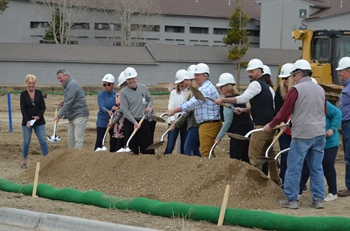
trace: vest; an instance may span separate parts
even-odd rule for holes
[[[323,135],[325,135],[325,93],[322,87],[317,84],[313,83],[310,77],[303,77],[294,87],[298,92],[298,98],[295,103],[294,108],[292,115],[292,129],[292,138],[308,139]]]
[[[270,90],[264,79],[261,77],[256,80],[261,86],[261,92],[250,100],[251,110],[252,115],[253,119],[255,125],[265,125],[271,121],[275,115],[273,98]]]

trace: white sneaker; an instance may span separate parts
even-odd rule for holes
[[[324,200],[324,201],[328,201],[327,202],[336,200],[338,198],[336,194],[334,195],[331,193],[329,193]]]
[[[300,194],[298,194],[297,201],[300,201],[302,197],[302,195]]]

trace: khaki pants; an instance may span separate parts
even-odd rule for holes
[[[199,126],[199,133],[200,149],[202,156],[207,157],[208,159],[210,151],[210,150],[214,143],[217,135],[221,129],[222,123],[221,121],[217,121],[217,122],[208,123],[204,123]],[[215,153],[213,151],[213,157],[215,157]]]
[[[270,132],[255,132],[251,134],[251,136],[249,146],[249,156],[250,162],[253,166],[261,161],[260,157],[264,156],[266,151],[268,147],[272,142],[274,136],[276,132],[274,130]],[[269,171],[270,177],[272,180],[276,180],[280,179],[278,169],[277,162],[270,162],[269,165]],[[270,150],[268,154],[269,157],[273,157],[277,154],[276,149],[270,148]],[[260,125],[256,125],[254,129],[265,127],[261,125]],[[257,167],[261,170],[262,170],[262,166]]]
[[[70,149],[79,149],[83,148],[83,141],[86,127],[88,119],[88,117],[78,117],[71,120],[69,120],[68,125],[67,137],[68,147]]]

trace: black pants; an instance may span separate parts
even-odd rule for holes
[[[102,146],[103,138],[107,128],[99,127],[97,127],[97,135],[95,145],[94,151],[95,150],[98,148],[102,148]],[[108,133],[109,133],[109,136],[110,152],[115,152],[117,147],[117,140],[119,139],[113,138],[113,128],[111,128]],[[106,138],[107,140],[107,135]]]
[[[150,124],[146,119],[142,124],[138,131],[136,133],[132,138],[129,143],[129,147],[132,151],[135,154],[139,154],[140,151],[143,154],[154,154],[154,150],[146,150],[152,143],[153,136],[151,134],[150,128]],[[134,130],[134,124],[129,121],[128,119],[124,118],[124,134],[125,140],[128,140]]]

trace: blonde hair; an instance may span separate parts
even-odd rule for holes
[[[30,82],[32,82],[37,83],[37,79],[35,75],[29,74],[25,77],[24,83],[27,84]]]
[[[285,97],[287,93],[290,89],[291,88],[295,85],[295,81],[293,77],[291,76],[289,76],[287,86],[285,85],[283,80],[281,80],[280,85],[280,92],[283,99],[284,101],[285,99]]]
[[[229,95],[238,95],[239,93],[239,92],[236,87],[235,85],[231,84],[227,84],[222,87],[225,88],[226,88],[228,96]]]

